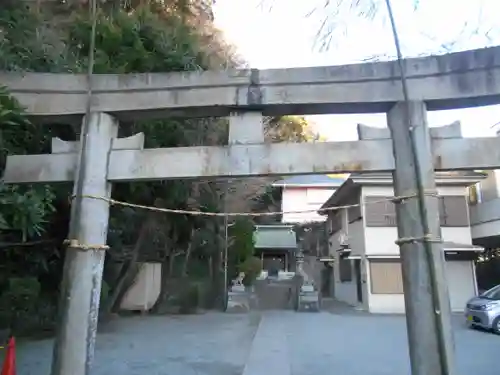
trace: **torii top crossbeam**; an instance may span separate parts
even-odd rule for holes
[[[396,102],[403,101],[399,71],[395,61],[336,66],[262,70],[234,70],[178,73],[132,74],[97,74],[92,77],[92,111],[109,113],[120,119],[160,118],[170,115],[193,117],[227,116],[234,110],[259,110],[264,115],[357,113],[385,112]],[[412,100],[425,101],[429,110],[450,109],[500,103],[500,46],[443,55],[408,59],[404,63]],[[32,115],[53,118],[80,115],[85,112],[88,84],[86,75],[38,73],[0,73],[0,81],[7,86]]]
[[[225,146],[208,146],[143,149],[143,138],[116,139],[110,151],[107,179],[111,182],[181,178],[224,177],[319,173],[386,172],[394,170],[393,148],[389,133],[364,134],[359,141],[294,144],[264,144],[262,116],[289,114],[388,112],[396,103],[403,101],[399,69],[394,61],[329,67],[152,74],[92,75],[91,113],[107,113],[117,121],[150,118],[164,118],[169,115],[192,117],[230,116],[229,144]],[[411,101],[425,103],[426,109],[455,108],[500,103],[500,47],[430,57],[405,60]],[[0,73],[0,79],[27,109],[37,122],[79,120],[86,111],[88,82],[86,75],[27,73]],[[500,167],[499,138],[461,138],[460,127],[452,127],[431,135],[432,140],[431,151],[435,170],[495,169]],[[13,183],[73,181],[78,147],[75,142],[53,143],[52,155],[16,155],[8,157],[4,181]]]

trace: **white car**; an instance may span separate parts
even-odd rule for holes
[[[467,324],[471,327],[480,327],[494,332],[500,335],[500,285],[498,285],[480,294],[479,296],[471,298],[466,305],[465,313]]]

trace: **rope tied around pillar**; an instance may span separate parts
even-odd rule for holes
[[[396,244],[400,246],[405,244],[412,243],[422,242],[423,243],[443,243],[442,239],[438,238],[434,238],[431,234],[425,234],[424,236],[416,237],[403,237],[396,240],[395,243]]]
[[[109,250],[109,246],[108,245],[90,244],[83,244],[79,243],[79,241],[75,239],[65,239],[63,243],[68,249],[72,249],[78,251],[87,251],[96,250],[105,251]]]
[[[435,238],[429,233],[422,236],[414,237],[406,237],[398,238],[395,242],[396,245],[400,246],[405,244],[421,242],[422,243],[441,243],[444,241],[440,238]],[[407,200],[413,198],[418,198],[417,193],[412,195],[402,196],[398,197],[394,197],[390,200],[396,204],[401,204],[406,203]],[[426,196],[438,198],[441,196],[435,191],[425,191],[423,195]]]
[[[415,193],[403,196],[398,196],[391,198],[391,201],[396,204],[399,204],[406,203],[407,200],[411,198],[418,198],[418,195]],[[424,191],[424,196],[434,197],[439,198],[439,194],[435,191],[426,191],[425,193]]]

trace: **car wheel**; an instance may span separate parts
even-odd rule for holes
[[[499,334],[500,334],[500,316],[496,318],[495,318],[492,324],[492,329],[494,333]]]

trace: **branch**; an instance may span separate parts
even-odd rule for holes
[[[500,36],[490,15],[492,7],[490,4],[478,4],[475,11],[462,21],[462,25],[456,24],[458,28],[452,35],[446,34],[429,35],[428,29],[424,30],[414,30],[406,31],[411,33],[408,38],[401,38],[411,40],[411,44],[402,46],[406,57],[415,57],[431,55],[438,55],[464,49],[471,49],[491,46]],[[329,51],[331,44],[343,39],[353,27],[351,21],[364,20],[386,29],[389,20],[382,0],[323,0],[321,4],[314,7],[305,17],[315,16],[318,21],[318,28],[315,39],[314,48],[321,52]],[[411,10],[417,18],[425,19],[425,14],[420,0],[412,0],[411,5]],[[374,54],[357,62],[395,59],[391,55],[384,52]],[[420,51],[414,53],[415,48],[414,44],[415,37],[421,37],[421,44]],[[431,33],[439,33],[435,28]]]

